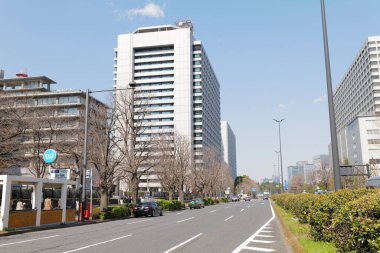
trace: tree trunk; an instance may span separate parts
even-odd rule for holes
[[[179,192],[178,200],[183,203],[184,203],[184,194],[183,185],[179,187],[179,189],[178,194]]]
[[[173,190],[171,189],[169,189],[168,193],[169,197],[168,195],[169,201],[171,201],[173,200]]]
[[[132,190],[131,188],[132,194],[132,202],[133,204],[137,204],[138,203],[139,193],[138,195],[139,191],[138,187],[139,183],[139,182],[137,177],[133,176],[131,180],[131,184],[132,188],[131,186]]]
[[[104,187],[101,187],[100,190],[100,209],[102,212],[106,212],[108,207],[108,189]]]

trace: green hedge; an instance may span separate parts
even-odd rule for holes
[[[310,234],[313,239],[320,241],[333,241],[339,252],[380,252],[380,191],[376,190],[359,189],[357,190],[341,190],[336,192],[321,195],[313,194],[281,194],[272,196],[272,198],[277,204],[297,217],[300,223],[309,223],[310,227]]]
[[[163,209],[169,211],[181,210],[186,207],[185,206],[182,202],[175,200],[170,201],[168,200],[159,200],[158,199],[157,204],[163,207]]]
[[[333,241],[336,246],[338,252],[380,252],[380,196],[378,192],[377,194],[369,194],[358,199],[350,202],[343,206],[338,212],[334,213],[332,228],[333,233],[332,235]]]
[[[229,201],[230,200],[226,197],[222,197],[218,200],[220,200],[220,202],[224,203],[228,203]]]
[[[128,205],[122,205],[110,206],[107,208],[107,212],[101,212],[99,207],[94,208],[92,214],[92,219],[103,219],[101,220],[108,219],[114,219],[125,218],[130,216],[132,212],[131,210],[132,206],[130,204]]]

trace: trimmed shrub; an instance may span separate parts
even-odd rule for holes
[[[220,202],[227,203],[229,202],[229,199],[226,197],[221,197],[220,200]]]
[[[333,232],[332,229],[332,220],[333,214],[341,209],[345,204],[369,193],[371,190],[362,189],[357,190],[342,190],[332,193],[321,195],[310,208],[310,212],[308,221],[311,226],[310,232],[312,237],[317,240],[327,241],[331,241]]]
[[[168,200],[160,200],[156,202],[158,203],[157,204],[163,207],[164,210],[173,211],[178,210],[182,210],[183,207],[184,209],[184,204],[182,202],[175,200],[170,201]]]
[[[93,220],[101,218],[100,217],[100,207],[95,207],[97,208],[93,208],[92,213],[92,218]]]
[[[358,199],[347,203],[337,212],[334,215],[332,226],[332,230],[333,232],[332,237],[338,251],[339,252],[380,252],[380,195],[378,194],[369,194]]]

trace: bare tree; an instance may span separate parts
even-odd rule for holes
[[[174,138],[175,162],[175,173],[176,177],[177,189],[179,194],[177,199],[182,202],[184,201],[184,189],[189,180],[189,176],[191,169],[194,165],[192,147],[190,141],[185,137],[176,132],[175,131]]]
[[[139,181],[142,176],[151,173],[155,165],[154,149],[155,150],[154,134],[149,132],[150,128],[149,119],[147,119],[147,115],[149,115],[149,104],[146,103],[147,99],[140,98],[135,99],[134,90],[130,90],[117,92],[116,96],[114,112],[117,115],[115,125],[115,131],[118,139],[116,147],[118,152],[124,157],[123,163],[120,166],[120,170],[121,176],[129,182],[129,187],[132,193],[132,202],[136,204],[139,196]]]
[[[55,142],[57,134],[57,113],[55,109],[50,108],[46,107],[47,108],[40,108],[32,113],[30,117],[24,119],[28,121],[28,125],[24,135],[25,139],[28,143],[24,145],[29,150],[25,154],[25,164],[29,163],[28,167],[31,174],[38,178],[43,178],[48,172],[48,164],[45,163],[42,156],[45,150],[55,147]],[[65,138],[64,136],[60,135],[60,138]],[[69,135],[65,136],[68,137]]]
[[[29,100],[25,100],[20,102],[14,98],[10,98],[2,97],[0,101],[0,165],[0,169],[5,169],[19,164],[21,155],[21,151],[19,143],[21,142],[25,133],[27,127],[27,123],[24,118],[31,113],[31,108],[27,106]],[[26,106],[19,106],[23,104]]]
[[[169,200],[173,200],[173,193],[178,191],[178,200],[182,202],[184,201],[184,189],[188,183],[191,170],[192,165],[193,167],[191,143],[188,139],[177,132],[174,132],[174,135],[169,136],[165,135],[158,138],[158,148],[159,150],[157,158],[158,158],[156,169],[161,184],[164,189],[169,195]]]
[[[177,185],[175,172],[176,174],[175,165],[176,167],[175,154],[175,148],[173,142],[173,136],[159,136],[157,143],[157,159],[156,166],[155,170],[157,174],[164,192],[168,193],[169,200],[172,200]]]
[[[88,155],[89,161],[93,166],[97,172],[98,176],[98,183],[100,190],[100,208],[102,211],[106,211],[108,206],[108,197],[113,185],[115,176],[117,172],[117,168],[123,163],[124,157],[123,153],[118,152],[119,139],[115,133],[115,127],[118,120],[118,115],[114,112],[113,108],[106,108],[102,105],[93,105],[90,113],[89,126],[89,139],[88,148],[89,146]]]

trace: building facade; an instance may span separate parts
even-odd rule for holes
[[[34,174],[34,176],[39,176],[35,174],[37,170],[41,169],[46,170],[40,166],[47,166],[42,163],[38,164],[44,151],[50,148],[55,149],[59,152],[59,157],[56,162],[52,164],[52,168],[65,168],[77,172],[83,161],[75,159],[75,155],[81,156],[83,148],[84,118],[84,113],[86,96],[85,92],[78,90],[67,90],[55,91],[51,89],[51,85],[55,84],[56,82],[45,76],[28,77],[25,73],[22,77],[0,79],[0,98],[2,102],[0,110],[4,110],[7,103],[17,110],[25,112],[21,114],[27,125],[23,134],[19,136],[15,142],[20,147],[17,149],[18,155],[22,156],[21,163],[23,169],[14,174]],[[90,106],[99,106],[106,109],[106,105],[95,99],[91,98]],[[47,169],[44,178],[50,174]]]
[[[150,120],[150,130],[144,134],[153,135],[158,135],[162,133],[177,133],[188,139],[192,144],[196,163],[202,163],[202,155],[205,148],[213,149],[221,158],[220,105],[220,87],[212,66],[201,41],[194,39],[192,21],[179,21],[174,25],[169,25],[139,28],[133,33],[119,35],[115,49],[114,86],[119,89],[127,88],[130,83],[134,83],[136,98],[145,100],[149,109],[146,119]],[[154,174],[141,178],[140,187],[142,191],[159,191],[161,186]]]
[[[340,82],[334,93],[334,102],[336,117],[336,122],[338,134],[338,140],[339,152],[341,163],[346,159],[348,159],[347,134],[347,127],[357,116],[369,116],[380,115],[380,44],[380,36],[373,36],[367,38]]]
[[[346,134],[347,138],[346,145],[346,156],[349,164],[356,165],[362,165],[375,163],[376,164],[380,164],[380,116],[357,116],[346,128]]]
[[[231,175],[234,179],[237,177],[237,171],[236,150],[236,140],[235,135],[227,121],[221,121],[221,128],[222,148],[223,158],[225,163],[229,166]]]

